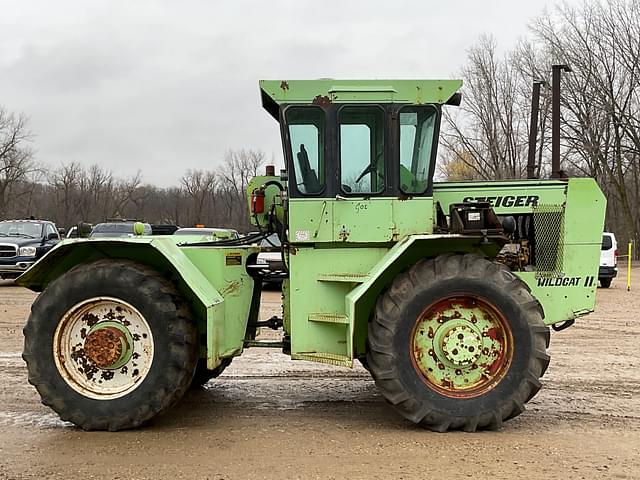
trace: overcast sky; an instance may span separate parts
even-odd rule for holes
[[[276,122],[261,108],[257,80],[264,78],[284,79],[343,78],[452,78],[464,63],[467,49],[484,33],[493,34],[502,50],[512,48],[518,39],[527,34],[527,23],[555,3],[542,0],[374,1],[230,1],[0,0],[0,104],[11,111],[24,112],[29,118],[38,160],[52,167],[71,161],[102,164],[121,177],[142,171],[144,182],[166,186],[175,184],[187,168],[217,168],[227,149],[256,148],[281,161],[281,149]]]

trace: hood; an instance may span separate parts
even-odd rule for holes
[[[0,244],[14,244],[20,246],[34,245],[38,245],[42,243],[42,238],[31,238],[20,236],[16,236],[12,235],[10,236],[4,235],[0,235]]]

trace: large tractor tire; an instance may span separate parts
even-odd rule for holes
[[[188,306],[171,283],[150,268],[130,261],[103,260],[77,266],[51,283],[33,304],[31,314],[24,329],[25,341],[23,357],[27,364],[30,383],[36,387],[43,403],[57,412],[62,420],[69,421],[86,430],[121,430],[140,426],[168,408],[182,397],[192,380],[197,360],[197,332]]]
[[[549,357],[546,353],[551,333],[543,321],[543,313],[539,302],[532,296],[528,287],[504,266],[474,254],[458,255],[451,254],[421,261],[405,272],[398,275],[378,300],[368,330],[368,363],[375,382],[384,397],[406,418],[429,429],[440,432],[455,429],[470,431],[501,428],[502,422],[523,413],[526,404],[541,387],[539,380],[548,366]]]
[[[215,369],[211,370],[208,369],[206,359],[199,359],[196,368],[195,373],[190,386],[190,389],[197,389],[203,386],[210,380],[219,377],[232,362],[232,358],[224,358],[220,364]]]

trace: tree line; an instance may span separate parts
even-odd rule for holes
[[[541,178],[549,177],[551,152],[551,64],[568,64],[573,70],[562,77],[561,116],[562,168],[570,176],[589,176],[596,179],[608,200],[605,228],[616,233],[619,241],[640,240],[640,4],[638,0],[587,1],[577,6],[564,3],[531,21],[528,37],[522,39],[513,50],[500,55],[495,40],[485,36],[469,50],[467,61],[460,73],[464,81],[462,106],[456,111],[448,110],[443,121],[443,130],[440,175],[451,180],[476,179],[505,179],[526,177],[530,106],[533,81],[542,80],[546,88],[542,88],[538,128],[536,170]]]
[[[98,223],[110,218],[140,219],[152,223],[191,226],[197,224],[233,228],[243,231],[250,229],[247,210],[246,186],[252,177],[261,173],[266,158],[264,152],[257,150],[229,150],[225,155],[222,166],[217,171],[193,169],[186,170],[176,186],[163,188],[143,183],[141,173],[128,177],[117,177],[111,170],[99,165],[84,166],[78,162],[72,161],[53,168],[47,168],[36,161],[30,145],[30,135],[25,117],[8,112],[0,107],[0,219],[32,217],[53,220],[58,226],[67,228],[80,222]]]
[[[544,81],[538,123],[536,171],[541,179],[549,176],[551,151],[551,64],[569,64],[574,71],[563,76],[561,102],[562,167],[571,176],[591,176],[598,181],[608,200],[606,229],[614,231],[621,242],[640,238],[640,0],[587,1],[577,6],[562,4],[531,21],[528,37],[521,39],[515,48],[502,54],[492,37],[484,37],[469,50],[467,60],[460,73],[464,81],[462,107],[445,109],[439,163],[439,176],[451,180],[524,178],[526,170],[532,81]],[[127,178],[118,177],[105,167],[97,165],[86,167],[74,161],[52,168],[45,168],[34,160],[26,118],[0,108],[0,218],[17,218],[29,216],[52,219],[65,228],[80,221],[97,222],[113,217],[138,218],[154,223],[168,223],[186,226],[199,223],[245,230],[249,228],[245,187],[250,178],[261,171],[266,155],[260,150],[231,150],[226,153],[222,167],[216,170],[187,170],[176,186],[165,188],[144,184],[140,174]]]

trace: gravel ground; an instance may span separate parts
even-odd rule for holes
[[[221,377],[208,383],[204,389],[191,392],[178,406],[144,429],[114,433],[81,431],[59,420],[55,413],[40,404],[38,395],[27,382],[25,366],[21,358],[23,324],[36,294],[7,282],[0,282],[0,479],[53,478],[167,479],[340,478],[512,478],[547,479],[640,478],[640,317],[640,284],[629,293],[624,283],[626,271],[622,270],[610,289],[598,289],[597,311],[566,331],[552,334],[550,353],[553,359],[543,382],[543,389],[528,405],[527,411],[497,432],[435,434],[415,427],[395,414],[383,401],[366,371],[359,367],[353,370],[292,361],[274,349],[251,349],[234,361]],[[279,292],[264,292],[262,317],[266,318],[278,311]],[[640,268],[633,270],[633,277],[640,280]]]

